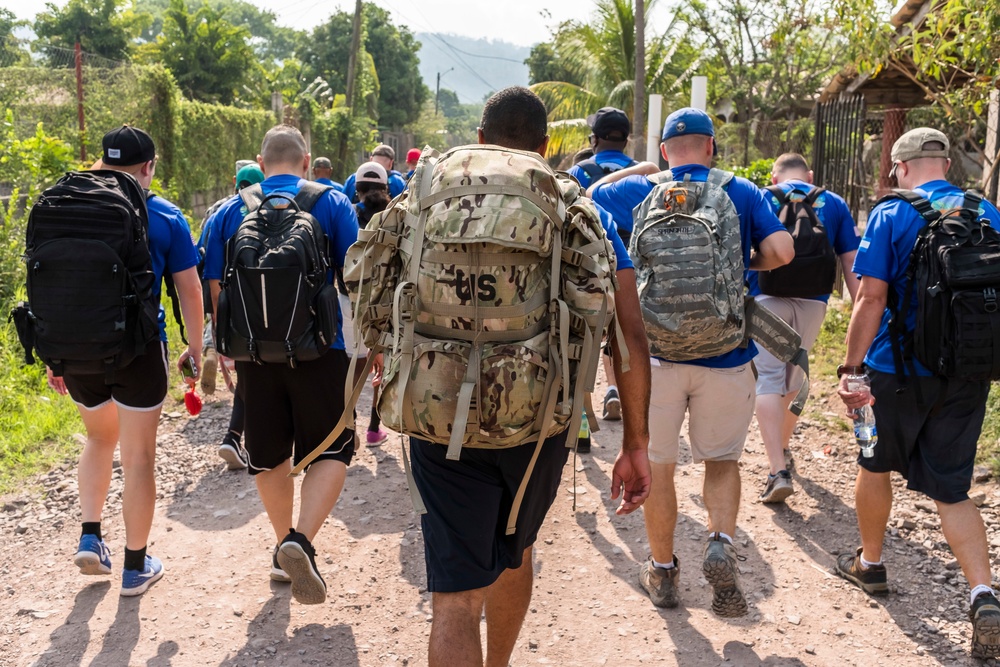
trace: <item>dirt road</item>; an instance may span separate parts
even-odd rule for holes
[[[349,471],[346,490],[315,545],[330,593],[326,604],[305,607],[290,599],[289,586],[270,582],[268,572],[274,538],[249,475],[226,471],[214,448],[228,419],[229,399],[208,406],[196,420],[174,411],[164,418],[158,458],[159,501],[149,550],[164,561],[167,575],[140,599],[118,596],[124,537],[120,514],[121,471],[116,473],[104,524],[116,571],[110,578],[81,577],[71,561],[79,534],[75,470],[72,464],[39,478],[17,495],[0,500],[0,666],[168,666],[330,665],[341,666],[424,665],[432,609],[425,587],[422,535],[408,496],[396,437],[381,447],[362,449]],[[740,564],[752,611],[745,619],[723,620],[710,613],[711,590],[700,573],[706,514],[700,500],[701,468],[682,460],[677,477],[681,516],[677,546],[681,569],[682,607],[670,611],[654,609],[636,583],[637,567],[649,555],[641,513],[616,518],[608,492],[610,470],[621,434],[619,423],[605,423],[592,452],[565,468],[563,488],[538,539],[534,598],[511,664],[516,665],[852,665],[980,665],[968,657],[967,586],[945,544],[932,505],[898,487],[885,556],[893,592],[886,599],[873,599],[831,574],[836,552],[852,550],[858,541],[853,511],[854,449],[828,398],[819,398],[794,439],[796,494],[776,510],[756,503],[766,460],[755,424],[742,463],[744,486],[737,545],[746,560]],[[1000,489],[989,482],[973,490],[984,507],[995,557],[1000,551]],[[573,486],[577,486],[577,510],[573,512]]]

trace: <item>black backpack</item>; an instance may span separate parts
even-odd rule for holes
[[[259,184],[243,189],[240,196],[248,211],[240,226],[227,243],[225,267],[218,304],[217,344],[221,353],[236,360],[263,363],[285,363],[294,368],[301,362],[314,360],[325,354],[337,334],[337,289],[327,284],[329,268],[328,240],[318,221],[310,213],[312,206],[331,188],[309,182],[294,196],[277,191],[265,197]]]
[[[805,194],[797,189],[787,193],[778,184],[765,189],[779,201],[778,218],[793,237],[795,258],[788,264],[773,270],[758,272],[758,280],[761,293],[770,296],[793,298],[812,298],[831,294],[836,280],[837,257],[826,230],[813,208],[817,198],[826,190],[818,187]],[[792,193],[798,194],[795,198],[790,197]]]
[[[154,277],[148,244],[148,217],[143,189],[133,176],[113,170],[70,172],[41,194],[29,213],[26,237],[27,291],[28,302],[20,304],[11,316],[15,321],[27,363],[33,363],[32,349],[56,375],[104,373],[110,383],[116,370],[128,366],[159,335],[158,304],[153,295]]]
[[[982,197],[972,192],[966,192],[962,207],[942,212],[934,209],[927,199],[912,191],[895,190],[879,202],[900,198],[914,207],[927,224],[920,231],[911,254],[906,275],[908,282],[902,303],[898,303],[895,290],[891,290],[889,305],[892,314],[889,325],[897,376],[904,379],[904,365],[915,376],[914,357],[932,372],[941,377],[977,380],[1000,380],[1000,232],[978,215]],[[906,321],[915,296],[917,325],[913,333],[906,330]]]

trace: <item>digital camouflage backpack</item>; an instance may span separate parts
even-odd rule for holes
[[[448,459],[458,460],[462,447],[502,449],[537,442],[566,430],[577,433],[586,396],[593,390],[601,340],[614,317],[615,258],[595,208],[571,177],[555,174],[537,154],[494,146],[463,146],[441,155],[426,148],[406,193],[371,221],[347,255],[345,278],[351,292],[358,340],[386,359],[378,412],[384,424],[395,431],[448,446]],[[515,500],[507,529],[512,532],[530,469]]]

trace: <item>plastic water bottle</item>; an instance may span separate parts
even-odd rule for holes
[[[878,440],[875,418],[871,405],[867,404],[854,410],[854,431],[857,443],[864,458],[870,458],[874,456],[874,450]],[[865,392],[870,393],[870,380],[867,375],[848,375],[847,390],[853,392]]]
[[[577,452],[580,453],[586,453],[591,451],[591,441],[588,417],[586,411],[584,411],[582,417],[578,435]]]

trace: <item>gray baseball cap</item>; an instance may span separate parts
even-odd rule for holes
[[[946,135],[938,130],[926,127],[920,127],[904,133],[894,144],[891,151],[891,161],[896,162],[904,162],[919,158],[949,158],[950,143]],[[925,148],[926,144],[935,142],[941,144],[944,148]]]

